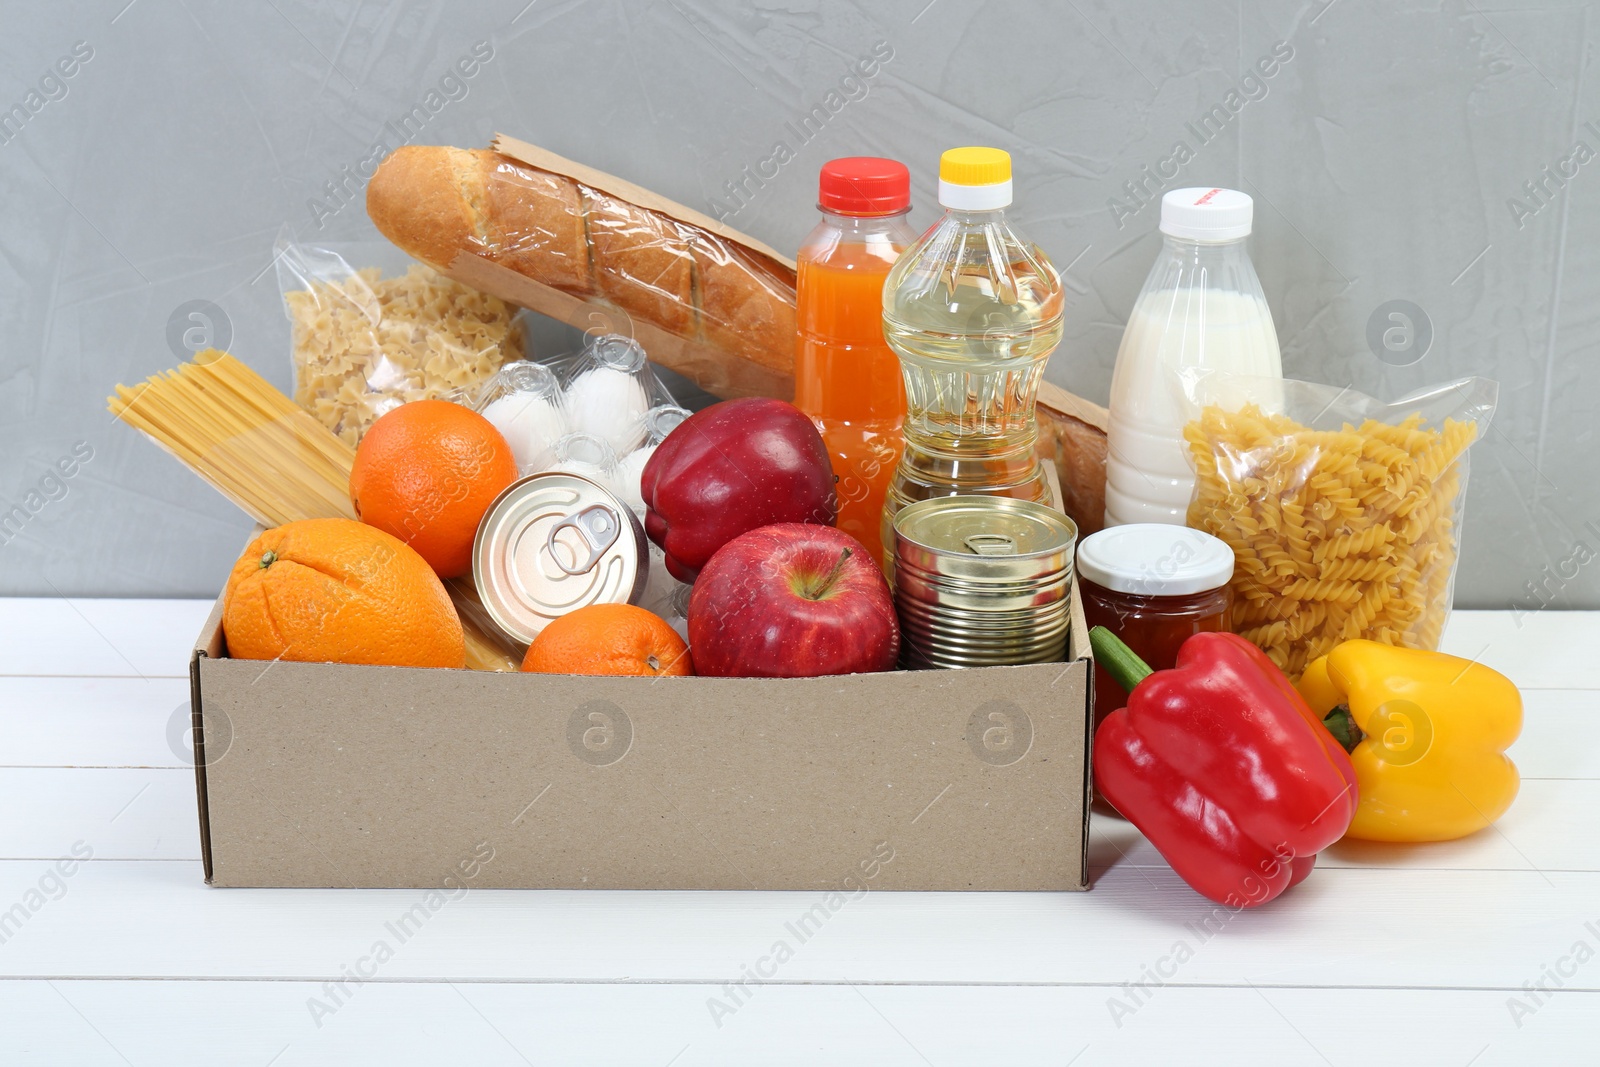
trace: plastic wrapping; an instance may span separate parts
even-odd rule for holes
[[[478,389],[461,391],[451,397],[485,415],[509,440],[522,477],[558,466],[557,445],[566,437],[567,460],[595,468],[575,472],[592,475],[599,470],[621,497],[642,517],[644,508],[640,490],[641,472],[657,444],[689,415],[653,373],[642,345],[623,335],[603,334],[589,339],[580,351],[544,364],[522,361],[508,363]]]
[[[619,461],[617,477],[625,499],[642,518],[645,508],[642,496],[642,475],[645,467],[661,442],[691,414],[687,409],[668,403],[652,408],[644,419],[644,441]]]
[[[281,236],[276,246],[276,263],[285,306],[291,322],[296,401],[351,446],[379,416],[403,403],[420,399],[451,398],[480,386],[507,361],[521,358],[525,347],[515,307],[414,263],[403,274],[385,277],[377,266],[356,270],[335,250],[297,245]]]
[[[571,432],[556,442],[547,471],[568,473],[588,478],[614,494],[620,496],[617,480],[617,455],[605,439],[589,433]]]
[[[600,296],[630,315],[683,339],[696,340],[776,368],[793,368],[795,276],[724,236],[567,175],[540,170],[505,155],[486,152],[484,236],[472,238],[473,252],[577,296]]]
[[[465,253],[592,305],[619,309],[641,326],[638,337],[657,347],[644,331],[658,331],[684,344],[662,346],[658,358],[717,395],[785,395],[791,390],[795,337],[795,277],[792,263],[706,217],[628,183],[503,137],[501,148],[538,161],[538,166],[501,152],[426,146],[404,146],[383,162],[368,188],[368,211],[379,229],[405,251],[457,277],[464,276],[458,258]],[[566,309],[548,305],[539,292],[501,274],[473,272],[469,280],[507,299],[571,320]]]
[[[643,469],[658,444],[690,415],[652,373],[643,347],[625,335],[603,334],[589,338],[580,351],[544,364],[521,362],[507,364],[477,392],[460,398],[495,423],[511,444],[522,476],[552,470],[578,474],[597,482],[627,504],[642,521],[645,511],[640,485]],[[686,588],[668,573],[662,551],[652,543],[648,584],[638,603],[671,622],[675,604],[686,603]]]
[[[691,415],[688,410],[669,403],[652,408],[645,418],[645,436],[642,444],[617,463],[616,482],[623,498],[643,520],[646,509],[641,493],[641,481],[644,468],[660,443]],[[691,586],[676,579],[667,569],[664,550],[651,541],[649,580],[639,604],[664,619],[687,641],[687,604]]]
[[[568,419],[573,432],[590,433],[607,441],[619,458],[628,454],[645,442],[645,417],[654,406],[675,403],[670,393],[651,370],[644,347],[628,337],[617,334],[604,334],[590,338],[578,353],[551,363],[562,382]]]
[[[1184,429],[1197,477],[1187,524],[1222,538],[1235,550],[1233,629],[1258,645],[1293,678],[1343,639],[1363,638],[1406,647],[1436,649],[1450,610],[1468,470],[1466,450],[1493,417],[1498,386],[1488,379],[1466,378],[1417,391],[1389,405],[1346,389],[1292,380],[1262,379],[1187,371],[1182,385],[1195,418]]]
[[[570,431],[561,386],[556,374],[548,366],[528,361],[506,362],[475,394],[461,399],[486,417],[506,437],[522,477],[547,469],[553,458],[556,443]]]
[[[664,551],[651,542],[650,547],[650,569],[646,588],[639,601],[639,605],[667,621],[684,641],[688,641],[687,620],[689,597],[693,587],[676,579],[666,570]]]

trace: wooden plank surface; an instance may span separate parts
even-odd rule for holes
[[[320,985],[302,982],[0,982],[0,1052],[8,1063],[91,1067],[183,1063],[297,1067],[309,1064],[469,1063],[491,1067],[616,1067],[620,1064],[684,1067],[725,1064],[813,1067],[826,1062],[901,1067],[969,1065],[1044,1067],[1175,1063],[1229,1067],[1261,1060],[1286,1067],[1400,1064],[1489,1066],[1577,1062],[1600,1005],[1600,994],[1559,995],[1516,1026],[1505,1005],[1507,994],[1428,990],[1157,989],[1131,1014],[1112,1011],[1127,995],[1116,987],[763,986],[728,1015],[707,1006],[726,997],[719,986],[423,983],[371,983],[355,987],[331,1013],[309,1006],[333,1003]]]
[[[194,600],[125,600],[62,598],[0,598],[0,675],[57,676],[186,677],[191,646],[210,610],[210,602]]]
[[[1326,868],[1272,908],[1237,914],[1209,905],[1165,869],[1118,866],[1102,873],[1083,904],[1057,894],[867,894],[819,922],[803,923],[822,894],[471,891],[459,899],[432,900],[422,891],[208,890],[190,863],[134,861],[82,863],[68,879],[51,878],[46,860],[0,862],[0,900],[18,901],[43,881],[56,892],[12,931],[0,956],[0,977],[335,978],[387,940],[394,954],[382,969],[387,978],[519,981],[723,981],[755,966],[782,940],[793,956],[776,968],[778,982],[1115,984],[1134,980],[1185,941],[1192,955],[1173,978],[1175,984],[1516,989],[1588,934],[1584,923],[1600,921],[1600,873]],[[1600,967],[1568,985],[1600,990]]]
[[[816,902],[812,894],[471,892],[430,912],[420,891],[211,890],[201,882],[183,722],[188,647],[210,607],[205,602],[0,600],[0,811],[0,979],[0,1060],[6,1064],[427,1062],[534,1063],[811,1063],[838,1058],[879,1064],[1229,1062],[1266,1050],[1286,1064],[1581,1062],[1600,1020],[1600,957],[1575,963],[1578,944],[1600,953],[1600,840],[1591,829],[1600,798],[1600,717],[1586,650],[1600,637],[1600,613],[1456,613],[1446,647],[1504,671],[1526,689],[1526,733],[1512,752],[1526,777],[1517,805],[1496,828],[1461,842],[1406,849],[1345,843],[1330,850],[1306,885],[1264,912],[1219,914],[1180,883],[1135,831],[1115,819],[1095,819],[1096,888],[1088,894],[867,894],[800,943],[789,927]],[[722,985],[754,967],[786,939],[794,954],[737,1004]],[[392,949],[371,980],[351,987],[344,977],[385,941]],[[94,851],[63,877],[55,858]],[[344,981],[349,991],[336,1006],[322,983]],[[1559,966],[1562,989],[1535,997],[1523,984],[1552,986]]]

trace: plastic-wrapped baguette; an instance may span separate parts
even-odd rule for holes
[[[698,214],[630,184],[502,135],[497,146],[545,165],[539,166],[497,151],[411,146],[401,148],[384,161],[367,186],[368,213],[381,232],[402,249],[457,279],[511,302],[586,325],[589,302],[608,301],[667,338],[683,338],[681,347],[647,343],[651,358],[677,370],[717,396],[763,395],[792,400],[795,339],[795,275],[792,263],[751,239],[741,242],[684,220]],[[1039,391],[1039,454],[1058,469],[1066,509],[1085,535],[1100,528],[1103,509],[1106,410],[1044,381]],[[472,270],[479,259],[513,273],[501,276]],[[523,293],[507,279],[542,283],[539,293]],[[630,191],[630,198],[603,191],[602,187]]]
[[[379,230],[404,251],[448,273],[460,253],[474,255],[582,300],[600,297],[642,322],[702,347],[722,351],[732,367],[740,360],[756,363],[780,380],[792,373],[795,331],[794,274],[720,235],[563,175],[551,173],[494,151],[408,145],[393,152],[379,167],[367,187],[367,211]]]

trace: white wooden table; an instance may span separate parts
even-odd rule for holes
[[[1089,894],[871,894],[846,906],[764,985],[725,992],[812,902],[810,893],[473,892],[443,909],[361,984],[345,976],[422,891],[209,890],[201,880],[192,777],[184,753],[187,650],[209,607],[198,601],[0,600],[0,1012],[0,1064],[618,1064],[1127,1065],[1159,1062],[1462,1065],[1597,1062],[1600,1018],[1600,613],[1457,613],[1446,646],[1507,673],[1525,690],[1527,727],[1513,753],[1525,777],[1520,799],[1498,826],[1462,842],[1422,847],[1335,846],[1308,882],[1274,905],[1207,931],[1200,923],[1210,910],[1125,823],[1097,819],[1091,860],[1097,882]]]

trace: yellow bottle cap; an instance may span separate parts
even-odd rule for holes
[[[952,185],[974,186],[997,185],[1011,180],[1011,158],[1008,152],[995,148],[971,146],[949,149],[942,154],[940,162],[940,181]]]

